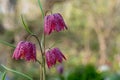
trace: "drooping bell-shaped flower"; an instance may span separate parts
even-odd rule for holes
[[[56,62],[62,63],[63,59],[67,60],[66,59],[64,55],[63,55],[61,51],[57,48],[53,48],[53,49],[48,50],[45,55],[46,55],[46,59],[48,67],[49,68],[56,64]]]
[[[67,27],[65,23],[63,18],[60,13],[57,13],[53,14],[45,16],[44,23],[44,33],[49,35],[50,34],[54,31],[57,31],[58,32],[62,30],[67,29]]]
[[[26,61],[30,61],[31,60],[36,61],[36,49],[35,44],[32,43],[27,41],[20,41],[14,51],[12,58],[15,58],[16,60],[21,59],[25,59]]]

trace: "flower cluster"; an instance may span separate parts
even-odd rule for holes
[[[12,57],[16,59],[16,60],[21,59],[26,59],[24,60],[29,61],[31,60],[35,61],[37,60],[36,57],[36,49],[35,44],[31,43],[33,42],[24,41],[20,41],[15,49],[15,50]],[[54,13],[56,14],[53,14],[45,16],[44,21],[44,32],[46,36],[46,34],[48,35],[55,31],[59,32],[60,31],[66,29],[67,29],[67,27],[64,21],[62,16],[58,13]],[[64,55],[62,53],[58,48],[55,48],[51,49],[46,52],[45,53],[45,57],[47,62],[48,68],[49,68],[56,64],[56,62],[62,63],[63,59],[66,59]]]

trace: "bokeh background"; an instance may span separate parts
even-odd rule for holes
[[[62,66],[64,68],[63,73],[61,74],[57,71],[57,67],[61,65],[57,64],[57,65],[50,69],[47,69],[47,79],[50,80],[119,80],[120,76],[120,0],[41,0],[43,7],[44,12],[48,11],[50,13],[48,14],[55,13],[61,13],[68,28],[69,29],[59,33],[55,32],[51,35],[46,37],[48,48],[53,44],[56,42],[55,47],[59,47],[62,51],[65,56],[66,56],[67,60],[62,63]],[[20,16],[22,14],[24,17],[25,21],[29,27],[31,31],[35,33],[41,38],[43,26],[43,20],[41,12],[39,8],[38,1],[36,0],[0,0],[0,40],[6,41],[12,44],[16,45],[19,41],[24,40],[30,35],[27,33],[23,27]],[[13,48],[10,47],[2,44],[0,44],[0,64],[2,64],[8,67],[13,69],[24,73],[30,76],[35,80],[39,80],[39,66],[37,63],[33,62],[27,62],[23,60],[17,61],[13,60],[12,58]],[[22,76],[9,72],[7,72],[7,80],[26,80],[28,79],[22,77]],[[39,47],[36,41],[33,38],[29,40],[32,41],[37,44],[38,49],[37,50],[37,54],[40,54]],[[0,73],[1,75],[3,71],[0,67]]]

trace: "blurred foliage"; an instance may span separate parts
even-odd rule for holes
[[[52,75],[47,76],[48,79],[46,80],[119,80],[120,76],[119,71],[118,73],[116,72],[106,71],[102,72],[98,70],[95,66],[96,65],[91,64],[87,64],[85,65],[78,65],[73,67],[75,68],[70,68],[67,70],[65,70],[63,74],[58,74],[58,72],[55,76],[54,74]]]
[[[106,80],[119,80],[120,78],[120,74],[116,73],[114,74],[110,74],[112,75],[107,76]]]
[[[82,65],[78,67],[73,70],[68,76],[67,80],[104,80],[104,77],[103,79],[102,74],[97,72],[96,68],[92,65],[88,65],[84,66]]]

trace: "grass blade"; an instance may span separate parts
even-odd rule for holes
[[[43,19],[44,19],[44,15],[45,17],[44,13],[41,2],[39,1],[41,0],[38,0],[38,2],[40,9],[41,10]]]
[[[2,75],[2,76],[1,80],[5,80],[6,76],[6,72],[5,71]]]
[[[23,23],[25,30],[26,28],[26,31],[32,35],[33,34],[25,23],[25,22],[22,15],[21,14],[22,25]]]
[[[1,64],[2,67],[8,71],[18,74],[29,79],[29,80],[33,80],[33,79],[25,74],[22,73],[15,70],[13,70],[9,68],[8,68],[5,66]]]
[[[1,43],[5,45],[9,46],[13,48],[15,48],[15,46],[14,45],[2,40],[0,40],[0,44]]]

